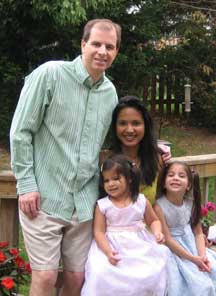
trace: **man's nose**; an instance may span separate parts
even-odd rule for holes
[[[105,45],[103,44],[102,44],[99,49],[99,51],[98,49],[99,54],[106,54],[107,50]]]

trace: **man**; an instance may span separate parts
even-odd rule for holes
[[[106,19],[97,19],[88,22],[85,26],[81,43],[82,55],[71,62],[58,61],[45,63],[32,72],[26,79],[12,123],[11,132],[11,147],[12,167],[17,180],[17,190],[19,195],[20,221],[23,231],[24,238],[32,269],[32,281],[30,291],[31,296],[43,296],[50,295],[56,281],[60,257],[63,263],[64,273],[62,296],[79,296],[84,276],[84,266],[91,241],[93,211],[98,192],[98,175],[97,171],[99,152],[104,140],[110,124],[112,112],[117,102],[117,95],[114,85],[104,76],[104,71],[112,64],[119,50],[121,35],[121,28],[110,20]]]

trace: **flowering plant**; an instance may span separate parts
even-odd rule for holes
[[[18,282],[19,284],[26,281],[28,277],[31,272],[31,268],[29,263],[24,261],[24,260],[19,254],[19,250],[15,248],[10,248],[8,242],[0,242],[0,295],[5,295],[3,296],[10,295],[16,295],[17,290],[17,286]]]
[[[208,227],[213,224],[214,218],[214,213],[213,213],[216,207],[214,203],[210,202],[205,203],[207,204],[201,206],[201,217],[202,215],[201,222],[203,227]]]

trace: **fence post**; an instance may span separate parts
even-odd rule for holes
[[[18,246],[19,231],[18,212],[18,203],[16,191],[16,181],[11,171],[2,171],[0,174],[0,241],[7,241],[14,246]]]

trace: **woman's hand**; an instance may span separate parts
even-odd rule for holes
[[[158,145],[159,152],[160,152],[163,163],[167,163],[170,160],[171,156],[171,151],[169,146],[162,144],[158,144],[157,147]]]

